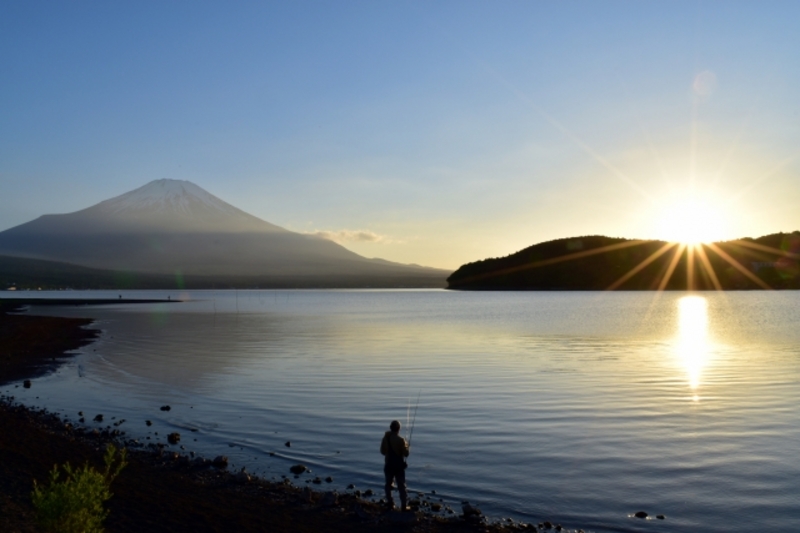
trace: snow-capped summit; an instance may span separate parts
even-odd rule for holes
[[[184,180],[161,179],[152,181],[137,189],[97,204],[97,208],[109,213],[117,213],[138,210],[171,210],[189,214],[199,205],[207,209],[218,210],[225,213],[238,215],[243,212],[213,195],[191,182]]]
[[[75,216],[90,220],[102,219],[108,228],[122,226],[126,232],[132,227],[177,231],[230,233],[231,232],[282,232],[286,230],[255,217],[214,196],[192,182],[183,180],[161,179],[150,182],[139,188],[102,202],[76,213]]]

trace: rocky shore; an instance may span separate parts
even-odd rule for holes
[[[412,512],[387,511],[378,503],[355,490],[325,492],[292,485],[288,478],[282,482],[267,481],[242,472],[229,472],[224,458],[205,459],[170,451],[166,447],[155,445],[144,447],[126,437],[123,431],[111,428],[101,431],[72,424],[45,410],[32,409],[20,404],[10,394],[0,397],[0,531],[26,533],[37,531],[30,497],[34,479],[44,481],[54,464],[73,463],[100,466],[104,449],[110,443],[129,448],[129,464],[112,485],[113,498],[107,503],[110,513],[105,525],[108,532],[277,532],[415,532],[448,533],[562,530],[555,524],[487,523],[478,509],[466,504],[459,512],[442,515],[434,498],[424,496],[415,500]],[[64,353],[90,343],[98,333],[86,328],[92,319],[74,319],[8,314],[16,308],[0,299],[0,386],[28,379],[49,371],[68,356]]]

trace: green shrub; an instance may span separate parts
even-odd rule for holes
[[[58,465],[54,466],[51,472],[49,486],[42,488],[35,481],[32,497],[38,523],[46,532],[71,533],[103,533],[102,524],[109,512],[103,508],[103,503],[111,497],[110,486],[112,482],[126,464],[126,450],[122,449],[119,455],[119,462],[116,461],[116,447],[109,445],[104,456],[105,468],[103,472],[99,472],[87,464],[80,468],[74,470],[68,462],[63,467],[65,479],[61,480]]]

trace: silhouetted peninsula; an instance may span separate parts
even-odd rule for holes
[[[588,236],[560,239],[537,244],[505,257],[487,259],[463,265],[447,279],[449,289],[470,290],[699,290],[800,289],[800,270],[797,265],[800,254],[800,231],[789,233],[777,233],[755,239],[747,238],[716,243],[690,246],[653,240],[634,240],[601,236]]]

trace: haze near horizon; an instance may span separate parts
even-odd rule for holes
[[[543,4],[407,3],[402,5],[294,3],[290,5],[223,5],[205,2],[121,5],[41,3],[0,5],[0,117],[0,232],[46,214],[74,212],[161,178],[189,180],[252,215],[287,229],[330,239],[363,256],[451,269],[475,259],[507,255],[538,242],[581,234],[702,243],[800,229],[798,162],[800,64],[796,60],[800,39],[794,28],[800,6],[791,2],[624,2]]]

